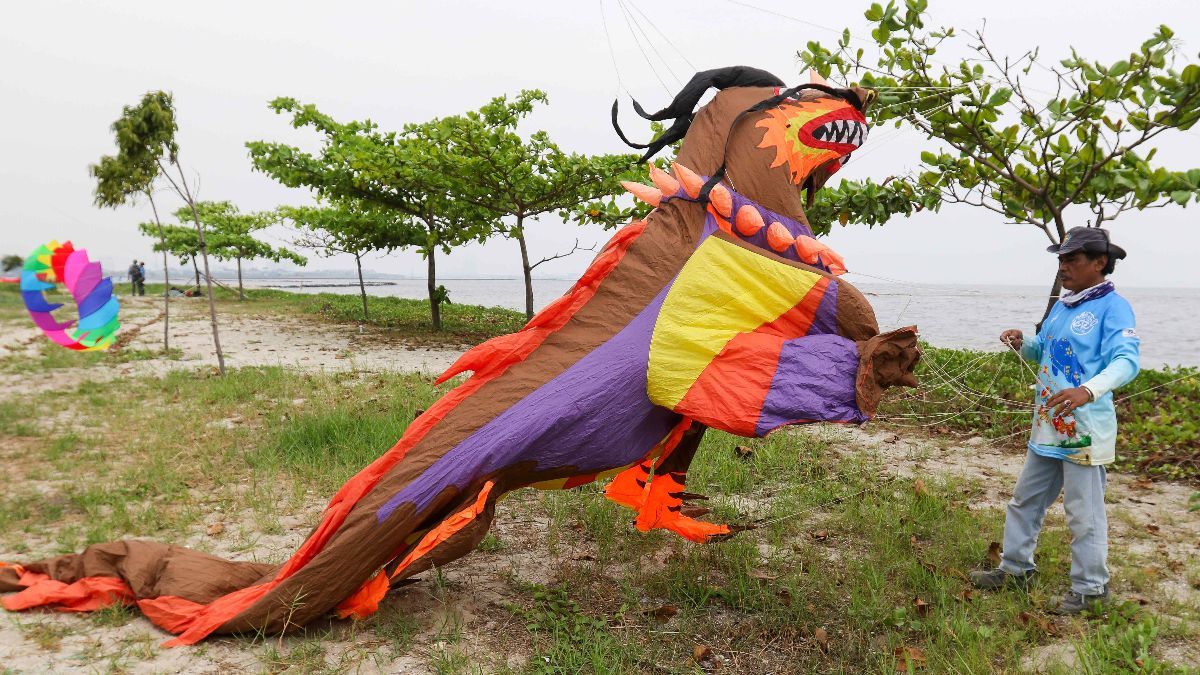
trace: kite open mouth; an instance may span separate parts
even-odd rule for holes
[[[858,122],[846,120],[839,120],[824,124],[813,131],[813,139],[834,143],[843,143],[850,144],[856,147],[861,146],[865,139],[867,131],[866,125]]]
[[[814,119],[805,124],[801,131],[812,139],[812,147],[838,150],[844,152],[858,148],[865,142],[868,132],[868,127],[865,120],[860,113],[850,108],[843,108]]]
[[[816,141],[832,145],[852,145],[856,149],[866,141],[866,125],[855,120],[833,120],[823,124],[812,131],[812,136]]]

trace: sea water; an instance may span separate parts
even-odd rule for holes
[[[1004,329],[1017,328],[1030,333],[1045,309],[1047,288],[1032,286],[999,286],[883,283],[852,280],[873,305],[882,330],[917,324],[923,339],[938,347],[1003,350],[997,338]],[[1200,366],[1200,288],[1161,288],[1123,287],[1118,284],[1118,291],[1132,304],[1138,320],[1137,330],[1142,339],[1142,365],[1148,368],[1169,365]],[[524,285],[522,279],[502,278],[498,279],[439,279],[439,283],[446,286],[454,303],[524,309]],[[268,280],[247,280],[247,286],[280,288],[296,292],[359,293],[356,279],[272,279]],[[374,296],[393,296],[420,299],[428,297],[424,279],[368,281],[367,294]],[[535,308],[541,308],[568,290],[575,280],[559,279],[534,279]]]

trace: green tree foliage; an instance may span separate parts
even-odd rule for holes
[[[259,141],[247,143],[254,167],[290,187],[307,187],[327,200],[355,200],[374,208],[390,209],[404,217],[391,220],[391,226],[374,234],[373,245],[382,248],[416,248],[426,258],[428,291],[434,330],[441,330],[440,305],[448,300],[448,293],[436,280],[436,252],[449,253],[453,248],[471,241],[482,241],[499,226],[494,213],[462,198],[456,191],[456,183],[445,170],[443,148],[449,143],[444,130],[435,124],[411,124],[396,132],[383,132],[371,120],[342,123],[320,112],[314,105],[303,105],[291,98],[277,98],[270,105],[278,113],[291,113],[294,128],[309,128],[323,136],[319,152],[309,153],[285,144]]]
[[[172,153],[177,151],[172,136],[163,141],[156,139],[156,129],[163,114],[163,105],[170,106],[170,97],[161,92],[146,95],[139,107],[125,108],[123,115],[111,126],[118,145],[118,154],[102,156],[97,164],[90,166],[90,172],[97,181],[93,199],[96,206],[112,208],[132,202],[138,197],[144,195],[151,205],[160,244],[165,244],[165,236],[154,198],[154,183],[161,169],[158,161],[163,149]],[[164,293],[164,307],[163,350],[169,352],[170,299],[169,293]],[[155,246],[155,250],[163,251],[164,284],[169,288],[170,282],[166,249]]]
[[[402,230],[409,226],[409,217],[392,209],[372,207],[356,200],[336,200],[325,206],[279,207],[276,211],[277,220],[291,223],[297,232],[293,245],[310,249],[323,257],[345,254],[354,255],[362,303],[363,319],[368,321],[370,317],[361,264],[363,256],[376,251],[389,251],[394,247],[386,237],[381,238],[378,233]],[[383,245],[376,243],[382,239]]]
[[[916,182],[890,177],[878,183],[870,179],[860,181],[843,179],[835,185],[822,188],[815,196],[814,203],[806,208],[806,215],[816,236],[828,235],[834,222],[844,225],[857,224],[872,227],[884,224],[899,213],[906,217],[923,210],[938,211],[942,202],[938,192]]]
[[[299,265],[307,265],[307,258],[284,247],[275,247],[256,238],[254,234],[269,227],[274,221],[274,213],[241,213],[237,207],[228,201],[200,201],[194,207],[207,236],[207,248],[213,257],[223,261],[236,260],[239,300],[244,300],[242,269],[243,260],[265,259],[277,262],[288,260]],[[181,220],[186,220],[191,210],[185,206],[174,213]]]
[[[653,210],[651,206],[624,193],[623,189],[588,201],[582,201],[559,212],[559,216],[565,220],[569,219],[577,223],[599,225],[607,229],[613,229],[643,219]],[[629,160],[611,180],[618,185],[622,181],[649,183],[648,165],[639,164],[637,155],[630,155]],[[678,141],[668,146],[669,154],[660,154],[649,162],[666,171],[669,170],[683,141]],[[662,122],[652,121],[650,125],[651,135],[656,136],[664,132],[667,128]]]
[[[21,255],[11,254],[0,257],[0,268],[3,272],[7,273],[13,270],[21,269],[24,263],[24,259]]]
[[[117,206],[140,192],[152,197],[153,183],[157,177],[165,178],[175,192],[190,208],[197,235],[201,257],[204,265],[211,325],[219,372],[223,375],[225,370],[203,232],[190,190],[179,162],[179,147],[175,140],[177,125],[172,95],[161,91],[147,92],[136,106],[125,106],[121,116],[112,126],[118,148],[117,156],[103,156],[99,163],[91,167],[93,176],[97,179],[96,204],[100,206]],[[179,180],[168,171],[168,166],[174,167]]]
[[[918,170],[895,181],[892,189],[910,189],[918,198],[932,189],[944,203],[964,204],[993,211],[1010,221],[1039,228],[1051,243],[1058,243],[1069,228],[1084,222],[1096,227],[1128,211],[1177,206],[1200,200],[1200,169],[1172,170],[1154,163],[1155,144],[1200,122],[1200,65],[1190,64],[1178,69],[1174,33],[1164,25],[1123,59],[1110,63],[1087,59],[1072,49],[1069,57],[1048,65],[1036,49],[1014,58],[995,54],[980,30],[967,39],[976,57],[949,65],[934,59],[959,37],[953,28],[927,29],[926,0],[907,0],[903,6],[873,4],[864,15],[873,26],[867,48],[854,46],[848,28],[833,50],[811,41],[798,57],[827,77],[832,73],[879,90],[880,98],[873,120],[908,125],[940,143],[921,154]],[[1050,82],[1051,91],[1035,88],[1030,72]],[[1056,278],[1047,312],[1061,288]]]
[[[604,155],[590,156],[565,152],[542,130],[524,138],[517,131],[518,124],[533,111],[536,103],[548,104],[545,92],[525,89],[512,100],[505,96],[496,97],[478,110],[429,122],[448,143],[440,147],[444,175],[454,181],[455,192],[462,198],[489,212],[502,221],[501,232],[518,243],[525,286],[526,316],[532,318],[534,302],[531,273],[537,266],[579,250],[578,240],[571,251],[531,262],[525,235],[525,224],[547,213],[572,211],[582,203],[624,192],[619,184],[620,177],[638,160],[636,155]]]
[[[199,241],[195,228],[190,225],[170,225],[156,221],[139,223],[138,228],[145,236],[157,239],[152,250],[176,257],[182,265],[191,264],[195,277],[195,287],[199,287],[201,283],[199,271],[196,260],[200,253]]]

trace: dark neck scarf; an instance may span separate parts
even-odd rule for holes
[[[1102,297],[1114,291],[1115,287],[1112,281],[1104,281],[1104,282],[1078,292],[1068,292],[1060,295],[1059,301],[1068,307],[1074,307],[1085,302]]]

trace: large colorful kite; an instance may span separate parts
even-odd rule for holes
[[[36,325],[52,340],[58,344],[73,350],[87,351],[108,349],[115,341],[115,335],[119,327],[118,313],[119,303],[113,292],[113,285],[110,278],[103,277],[100,263],[90,261],[85,250],[75,250],[70,242],[59,244],[56,240],[39,247],[26,259],[19,280],[20,288],[25,306]],[[62,307],[63,303],[50,303],[43,293],[54,288],[61,282],[73,298],[79,319],[61,322],[54,317],[53,312]]]
[[[698,73],[667,109],[643,117],[676,120],[666,133],[647,146],[647,156],[682,138],[674,175],[653,171],[654,188],[629,186],[656,207],[647,218],[620,229],[570,291],[544,309],[522,329],[471,349],[440,377],[442,381],[469,371],[473,374],[415,420],[397,444],[345,484],[331,500],[319,525],[291,558],[279,565],[228,561],[185,548],[134,540],[89,546],[83,553],[0,569],[0,591],[17,591],[2,600],[10,611],[48,605],[67,611],[86,611],[117,601],[136,604],[151,621],[178,636],[166,644],[192,644],[213,633],[288,630],[326,614],[362,617],[374,612],[390,584],[469,553],[487,532],[499,496],[520,487],[568,488],[615,475],[605,494],[636,511],[638,529],[667,528],[697,542],[730,536],[736,528],[692,519],[681,509],[688,466],[707,426],[746,436],[762,436],[783,425],[822,421],[858,423],[871,417],[884,387],[915,384],[912,373],[917,357],[915,327],[880,335],[874,315],[863,295],[836,275],[845,270],[842,258],[814,238],[805,218],[800,190],[814,192],[866,138],[865,110],[874,92],[812,84],[791,88],[764,71],[741,67]],[[700,111],[692,112],[706,89],[721,89]]]

